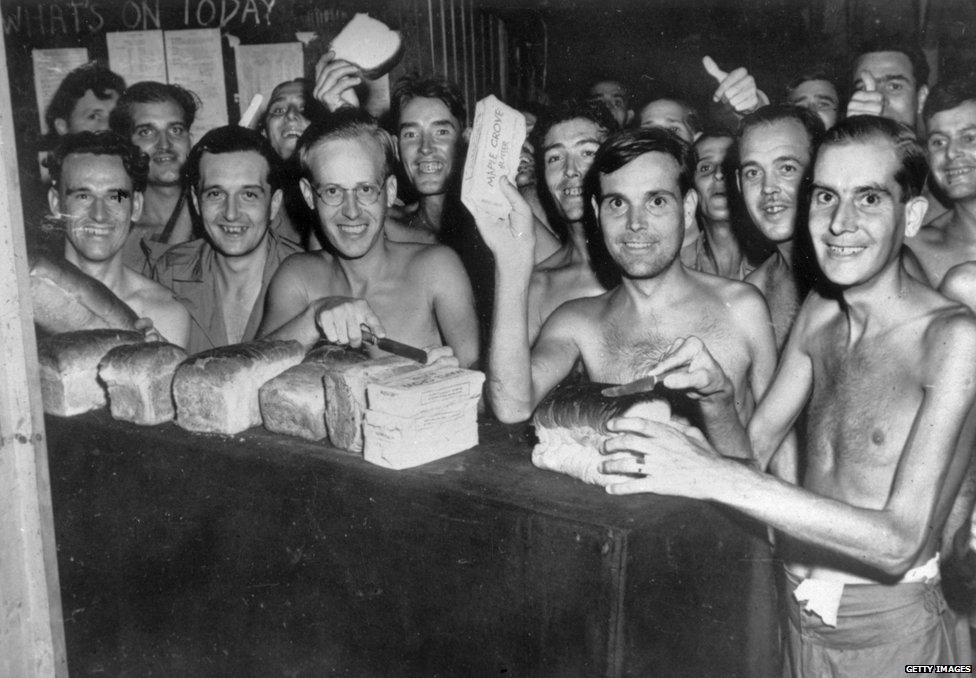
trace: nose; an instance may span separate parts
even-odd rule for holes
[[[238,209],[237,200],[231,196],[224,199],[224,206],[223,215],[226,220],[231,222],[235,221],[238,213]]]
[[[959,144],[953,139],[948,139],[946,147],[946,156],[949,158],[955,158],[961,156],[961,150]]]
[[[430,154],[432,151],[433,140],[432,135],[427,132],[421,133],[421,135],[419,152],[424,155]]]
[[[771,195],[780,192],[780,188],[776,182],[767,174],[763,181],[762,188],[763,194]]]
[[[648,226],[648,216],[646,210],[637,208],[630,208],[628,215],[628,221],[627,226],[630,231],[638,231],[645,230]]]
[[[92,205],[91,217],[93,221],[100,223],[106,220],[108,209],[104,198],[95,198]]]
[[[580,158],[574,154],[570,154],[567,158],[564,170],[564,175],[568,177],[576,177],[582,175]]]
[[[830,232],[834,235],[840,235],[846,232],[852,232],[857,229],[856,220],[856,213],[852,204],[846,201],[842,201],[833,214],[830,225]]]
[[[352,219],[359,216],[361,212],[354,190],[346,190],[343,196],[342,213],[345,217]]]
[[[169,150],[172,146],[172,142],[169,131],[167,130],[158,135],[157,147],[161,150]]]
[[[299,119],[301,114],[296,106],[292,105],[287,107],[285,118],[291,120]]]
[[[715,181],[720,182],[724,181],[724,173],[721,164],[715,166],[714,177]]]

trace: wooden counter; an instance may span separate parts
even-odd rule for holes
[[[776,675],[776,632],[771,561],[762,528],[704,502],[653,496],[611,497],[602,490],[531,466],[527,428],[482,423],[479,448],[414,469],[392,472],[330,448],[256,429],[240,436],[191,435],[172,425],[143,428],[116,422],[103,412],[67,419],[48,417],[50,465],[69,664],[72,675],[141,676],[744,676]]]

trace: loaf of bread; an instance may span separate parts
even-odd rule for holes
[[[259,390],[260,411],[264,425],[269,431],[291,435],[315,441],[323,440],[327,435],[325,416],[325,390],[323,379],[325,375],[341,366],[365,362],[368,358],[363,352],[333,345],[324,345],[312,349],[301,364],[292,367],[265,383]]]
[[[96,329],[62,333],[41,339],[38,343],[38,356],[40,368],[42,398],[45,412],[61,416],[71,416],[102,407],[106,404],[104,387],[98,380],[98,366],[103,357],[115,347],[144,342],[144,336],[140,332],[105,329]]]
[[[36,256],[31,264],[29,275],[34,320],[40,328],[51,334],[101,328],[121,330],[134,330],[137,314],[99,281],[86,274],[65,259],[46,256]]]
[[[186,351],[178,346],[163,342],[149,342],[140,344],[115,347],[104,356],[98,368],[99,377],[107,389],[111,414],[114,418],[142,425],[154,425],[172,420],[175,413],[172,392],[172,383],[175,370],[187,357]]]
[[[481,372],[433,364],[424,368],[375,380],[367,384],[367,408],[364,425],[364,459],[389,468],[400,469],[416,466],[466,450],[478,444],[477,408],[485,376]]]
[[[335,54],[335,58],[345,60],[360,67],[369,78],[377,78],[392,68],[401,51],[402,43],[399,33],[390,29],[383,23],[363,13],[357,13],[353,18],[340,32],[332,42],[330,48]]]
[[[176,423],[189,431],[235,434],[261,423],[258,389],[267,381],[300,362],[305,355],[301,344],[295,341],[257,341],[215,348],[192,356],[177,368],[173,381],[173,394],[176,407]]]
[[[335,447],[358,453],[363,451],[363,421],[366,409],[366,387],[368,382],[403,373],[420,369],[420,363],[396,356],[391,356],[360,363],[341,366],[323,376],[325,391],[326,422],[329,440]]]
[[[601,391],[607,384],[575,383],[562,385],[553,390],[537,408],[532,420],[539,443],[533,448],[532,461],[537,467],[567,474],[588,483],[604,486],[629,478],[605,474],[599,469],[607,458],[601,453],[604,442],[609,435],[607,423],[617,416],[639,416],[656,421],[667,422],[671,417],[671,408],[667,400],[659,395],[643,394],[614,398],[602,396]]]

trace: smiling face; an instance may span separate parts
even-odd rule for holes
[[[699,211],[704,219],[711,222],[728,221],[730,217],[726,181],[723,165],[728,151],[733,141],[732,137],[704,137],[695,146],[697,160],[695,168],[694,183],[699,196]]]
[[[976,100],[968,100],[954,108],[941,111],[931,116],[928,121],[927,157],[932,170],[932,174],[939,186],[953,202],[976,200]]]
[[[605,137],[605,132],[593,121],[583,118],[577,118],[555,124],[547,131],[543,140],[543,158],[546,184],[558,212],[567,223],[581,222],[584,213],[583,179],[592,162],[598,148]]]
[[[280,190],[273,191],[268,181],[269,169],[266,159],[256,151],[235,152],[214,154],[206,152],[201,156],[199,185],[196,189],[195,200],[206,232],[213,246],[223,255],[229,257],[245,256],[255,251],[264,240],[271,221],[279,209],[282,195]]]
[[[442,194],[448,190],[455,167],[460,165],[457,161],[462,130],[461,121],[454,117],[447,105],[439,98],[414,97],[401,109],[397,139],[401,161],[407,176],[414,187],[422,196]]]
[[[53,214],[62,216],[66,225],[65,257],[74,262],[105,262],[118,255],[124,245],[132,221],[140,216],[142,208],[142,193],[134,192],[131,178],[126,171],[119,156],[81,153],[68,155],[63,162],[59,184],[49,190],[49,205]]]
[[[814,167],[810,214],[810,230],[816,256],[825,275],[834,283],[846,287],[868,282],[899,258],[903,237],[914,235],[923,220],[926,204],[924,198],[917,198],[901,203],[901,189],[895,178],[900,162],[893,144],[885,139],[879,138],[862,142],[828,146],[822,149]]]
[[[806,108],[817,114],[824,123],[825,129],[829,129],[835,125],[837,121],[839,102],[839,97],[835,86],[829,81],[821,79],[804,81],[790,91],[787,100],[789,104]]]
[[[782,119],[769,123],[763,123],[749,128],[740,140],[740,165],[737,176],[747,210],[753,222],[766,238],[775,244],[793,239],[800,188],[803,176],[811,158],[810,139],[801,123],[793,119]]]
[[[640,117],[640,128],[658,128],[667,130],[677,135],[687,143],[693,143],[696,134],[689,124],[685,107],[679,102],[668,99],[660,99],[650,103],[641,110]]]
[[[131,141],[150,157],[148,185],[167,186],[179,185],[181,178],[180,174],[191,146],[191,140],[189,129],[185,123],[183,109],[174,101],[169,100],[161,102],[135,103],[131,105],[132,134]]]
[[[674,158],[664,153],[650,152],[639,156],[612,173],[600,175],[601,199],[595,206],[607,249],[625,277],[639,279],[653,278],[661,273],[676,261],[683,241],[686,219],[692,219],[697,202],[697,194],[693,191],[682,197],[679,184],[680,166]]]
[[[384,177],[384,153],[378,142],[368,136],[350,139],[329,139],[318,143],[309,150],[306,162],[313,179],[301,179],[301,189],[308,206],[315,210],[327,239],[341,258],[356,259],[367,255],[381,240],[387,211],[396,198],[396,179],[392,176]],[[325,204],[340,195],[342,200],[336,205]]]
[[[265,133],[276,153],[283,159],[289,159],[294,152],[298,139],[311,122],[305,115],[305,101],[303,85],[298,82],[289,82],[276,87],[269,102],[265,122]]]
[[[884,100],[882,116],[908,125],[913,128],[927,92],[927,85],[917,83],[911,60],[905,53],[892,51],[867,52],[857,59],[853,71],[855,92],[862,90],[866,87],[861,75],[865,71],[875,78],[877,90],[882,93]]]

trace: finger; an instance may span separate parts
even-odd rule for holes
[[[509,202],[513,210],[520,215],[527,216],[532,216],[531,207],[518,190],[507,177],[502,177],[502,181],[499,184],[502,193]]]
[[[360,310],[361,315],[356,327],[358,328],[359,323],[364,323],[369,326],[374,335],[379,338],[386,337],[387,333],[381,321],[367,302],[363,301]]]
[[[317,324],[323,336],[331,343],[340,343],[338,339],[339,335],[336,329],[336,325],[333,312],[331,310],[320,313],[317,318]]]
[[[713,97],[716,102],[724,99],[728,100],[731,95],[739,91],[742,87],[746,86],[751,77],[746,69],[740,67],[728,74],[721,82]]]
[[[706,389],[712,384],[711,376],[707,371],[700,369],[671,373],[662,378],[661,383],[667,388],[673,390],[680,390],[701,391]]]
[[[624,482],[609,484],[605,487],[605,491],[609,494],[616,495],[624,495],[640,493],[653,493],[655,485],[651,479],[647,477],[642,478],[632,479]]]
[[[673,347],[648,373],[648,376],[653,376],[677,369],[687,365],[700,354],[703,347],[700,341],[694,337],[687,337],[682,339],[677,347]]]
[[[877,91],[877,84],[876,80],[870,72],[866,71],[861,71],[859,74],[859,78],[862,82],[864,87],[863,91],[868,92],[873,92]]]
[[[608,459],[602,462],[599,467],[600,472],[606,474],[647,475],[648,468],[642,458],[627,454],[620,454]]]
[[[706,55],[702,58],[702,63],[707,73],[719,83],[727,76],[726,72],[722,71],[711,57]]]
[[[728,98],[728,102],[731,107],[737,111],[743,111],[753,109],[757,107],[759,103],[754,89],[737,92]]]
[[[668,425],[640,417],[616,417],[608,422],[607,429],[615,434],[606,438],[601,451],[605,453],[629,450],[634,452],[645,453],[643,444],[651,439],[659,437],[664,431],[668,431]]]
[[[442,366],[459,366],[458,359],[454,356],[453,350],[448,346],[439,346],[425,349],[427,356],[427,364],[431,364],[436,363]]]

